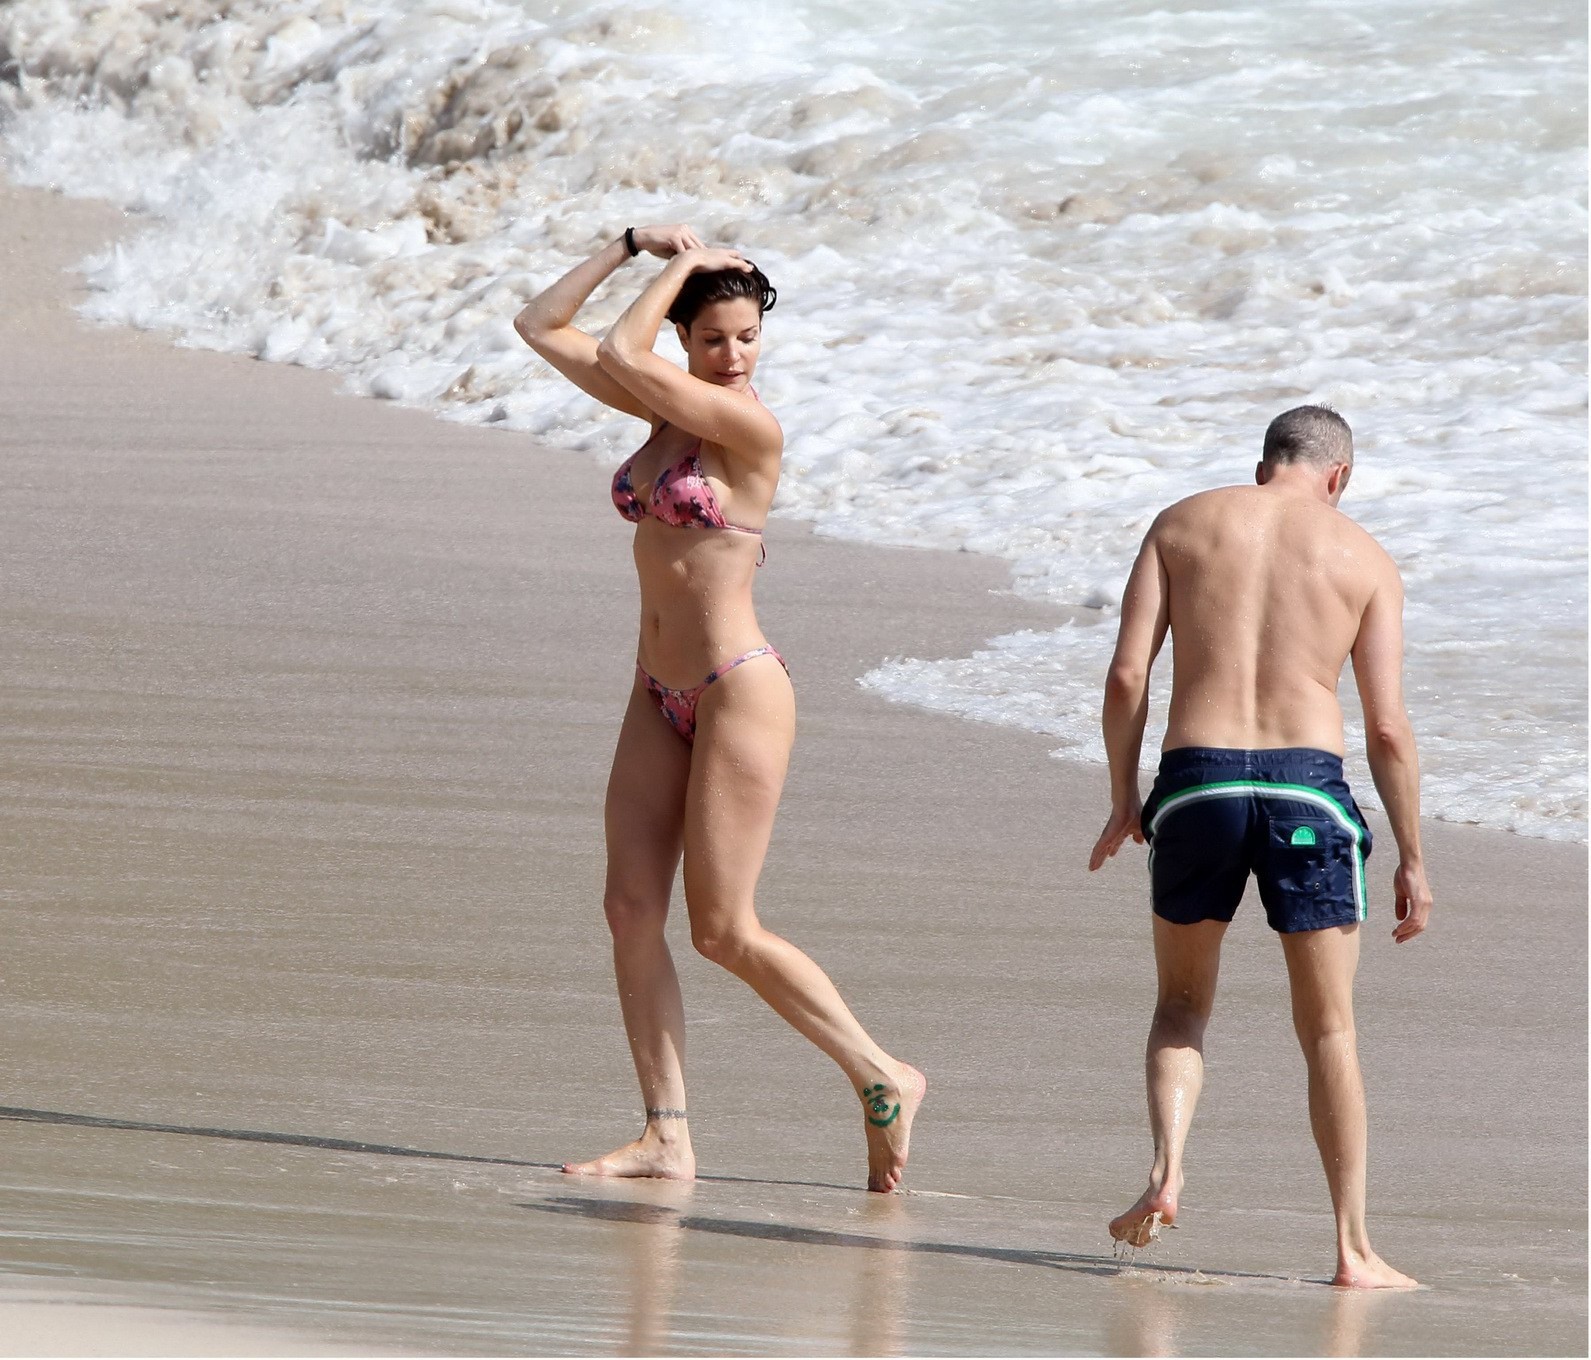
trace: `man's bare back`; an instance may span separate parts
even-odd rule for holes
[[[1418,841],[1418,759],[1402,696],[1402,587],[1395,565],[1372,537],[1335,509],[1352,471],[1352,437],[1345,420],[1325,407],[1301,407],[1272,421],[1254,485],[1196,494],[1167,508],[1152,525],[1128,579],[1102,720],[1111,773],[1111,813],[1089,859],[1099,869],[1129,839],[1152,842],[1151,889],[1158,997],[1145,1057],[1154,1155],[1147,1190],[1108,1227],[1117,1243],[1142,1247],[1179,1216],[1185,1142],[1203,1082],[1202,1042],[1214,1002],[1222,939],[1252,878],[1284,952],[1293,996],[1293,1020],[1308,1066],[1311,1121],[1330,1189],[1337,1229],[1336,1286],[1401,1289],[1415,1284],[1373,1252],[1365,1224],[1366,1113],[1354,1037],[1352,986],[1369,898],[1365,869],[1372,836],[1342,774],[1343,721],[1335,692],[1345,659],[1351,658],[1365,716],[1367,756],[1397,844],[1394,939],[1402,943],[1423,931],[1432,905]],[[1148,802],[1140,800],[1139,767],[1152,667],[1168,634],[1173,638],[1173,687],[1160,768]]]
[[[1192,496],[1163,512],[1147,540],[1165,575],[1169,625],[1173,640],[1173,694],[1165,747],[1312,747],[1343,754],[1342,715],[1336,696],[1337,680],[1357,638],[1366,607],[1378,590],[1397,591],[1396,567],[1372,537],[1338,510],[1317,500],[1289,494],[1272,482],[1264,486],[1229,487]]]

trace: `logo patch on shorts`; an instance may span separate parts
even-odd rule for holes
[[[1296,847],[1311,847],[1317,844],[1316,832],[1309,826],[1300,826],[1295,829],[1290,838],[1289,844]]]

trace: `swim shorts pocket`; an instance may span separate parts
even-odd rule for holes
[[[1283,892],[1313,896],[1329,892],[1334,878],[1350,867],[1343,854],[1345,835],[1342,829],[1329,819],[1297,816],[1273,817],[1270,824],[1268,863],[1272,883]]]
[[[1261,882],[1262,893],[1273,928],[1284,931],[1312,929],[1359,919],[1354,837],[1345,827],[1330,818],[1301,815],[1283,815],[1271,817]]]

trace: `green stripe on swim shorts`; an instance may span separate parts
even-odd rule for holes
[[[1367,916],[1367,892],[1365,880],[1365,862],[1362,850],[1363,831],[1344,805],[1330,795],[1308,786],[1250,781],[1229,781],[1204,785],[1181,791],[1164,799],[1151,820],[1149,828],[1151,839],[1169,812],[1188,803],[1214,797],[1258,796],[1305,802],[1323,809],[1351,835],[1353,847],[1353,882],[1357,917],[1362,922]]]

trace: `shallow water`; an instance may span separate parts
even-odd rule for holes
[[[1428,812],[1567,840],[1586,838],[1585,7],[1561,1],[1528,7],[1365,0],[1280,6],[1131,3],[841,4],[786,0],[722,7],[684,0],[648,8],[478,0],[242,2],[101,10],[86,24],[65,0],[17,0],[0,17],[0,38],[24,74],[4,95],[6,163],[22,181],[106,196],[154,217],[150,229],[91,267],[93,317],[174,332],[187,342],[345,372],[354,391],[427,405],[453,419],[502,423],[612,458],[634,435],[529,358],[508,324],[520,301],[626,222],[683,218],[758,258],[781,287],[761,386],[790,435],[780,508],[845,537],[959,547],[1011,560],[1021,589],[1068,608],[1075,625],[998,639],[971,658],[881,664],[866,681],[894,698],[1050,733],[1060,753],[1098,760],[1097,692],[1124,570],[1154,510],[1180,494],[1248,476],[1269,416],[1304,399],[1336,403],[1356,427],[1360,462],[1346,507],[1387,543],[1409,580],[1410,700],[1422,740]],[[605,325],[645,271],[632,269],[590,314]]]

